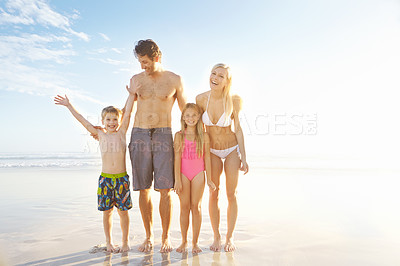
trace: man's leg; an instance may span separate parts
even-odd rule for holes
[[[149,189],[140,190],[139,201],[139,206],[141,213],[142,218],[146,233],[146,238],[142,245],[137,249],[142,252],[150,252],[153,246],[154,238],[152,228],[153,230],[153,207],[151,199],[150,191],[150,187]]]
[[[162,243],[160,251],[162,253],[170,252],[173,248],[169,239],[169,232],[172,216],[172,202],[171,195],[170,193],[171,189],[161,189],[159,190],[160,194],[160,201],[159,208],[161,219],[163,232],[162,235]]]

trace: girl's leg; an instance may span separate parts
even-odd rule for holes
[[[228,155],[225,161],[224,167],[226,178],[226,190],[228,202],[227,217],[227,222],[228,228],[226,238],[225,248],[224,248],[226,252],[234,251],[235,247],[233,243],[233,233],[236,223],[238,212],[238,207],[236,198],[239,173],[240,163],[240,159],[236,151],[234,151]]]
[[[186,251],[187,245],[187,237],[189,224],[190,204],[190,194],[191,192],[190,181],[182,174],[181,178],[182,182],[182,190],[179,196],[180,202],[180,223],[182,238],[182,242],[180,246],[175,250],[180,253],[181,253]]]
[[[201,205],[203,193],[204,192],[205,180],[204,172],[199,172],[201,173],[197,174],[191,182],[191,196],[190,194],[191,201],[192,223],[193,237],[192,242],[193,244],[192,253],[196,254],[202,251],[198,245],[198,241],[201,225],[202,220]]]
[[[211,250],[216,251],[220,251],[221,247],[221,238],[219,230],[220,218],[220,211],[218,203],[219,197],[219,193],[220,177],[223,169],[223,165],[222,160],[217,156],[211,153],[211,178],[216,187],[216,190],[210,191],[209,202],[209,214],[214,234],[214,241],[210,248]]]
[[[130,221],[128,211],[122,211],[118,209],[118,213],[120,217],[120,222],[122,234],[122,243],[121,252],[125,252],[130,250],[129,243],[129,223]]]
[[[113,244],[112,237],[112,228],[113,222],[112,220],[113,208],[110,209],[105,211],[103,211],[103,226],[106,239],[106,248],[107,252],[115,252],[115,248]]]

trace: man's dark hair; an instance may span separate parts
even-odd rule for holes
[[[147,55],[151,60],[153,60],[157,57],[161,58],[162,53],[157,45],[153,40],[149,39],[145,40],[139,40],[135,46],[134,53],[136,58],[139,56],[143,56]]]

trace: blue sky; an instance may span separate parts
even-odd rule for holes
[[[400,131],[397,121],[400,109],[395,96],[400,86],[400,2],[392,0],[370,1],[150,1],[119,1],[1,0],[0,5],[0,107],[4,127],[1,131],[0,152],[80,152],[95,149],[95,144],[66,110],[52,103],[53,95],[67,93],[78,110],[94,123],[98,123],[100,110],[106,105],[122,106],[127,96],[125,86],[133,74],[141,71],[132,51],[135,42],[141,39],[153,38],[163,51],[162,62],[165,68],[182,76],[189,101],[193,101],[196,95],[209,89],[208,84],[209,71],[214,64],[223,62],[231,66],[234,76],[233,90],[244,99],[243,123],[249,152],[268,154],[392,154],[400,148],[398,138]],[[173,127],[177,130],[179,113],[175,105]]]

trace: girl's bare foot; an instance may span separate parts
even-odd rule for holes
[[[202,250],[198,245],[197,242],[196,244],[193,244],[192,251],[193,254],[197,254],[203,251]]]
[[[121,249],[120,247],[120,252],[126,252],[130,250],[130,247],[128,243],[123,243]]]
[[[140,252],[144,252],[146,253],[151,251],[153,247],[153,240],[152,238],[148,238],[141,244],[143,245],[140,245],[138,249]]]
[[[210,247],[210,250],[218,252],[221,250],[221,243],[220,236],[216,238],[214,238],[214,242],[213,243]]]
[[[182,242],[182,244],[175,250],[179,253],[183,253],[187,251],[187,242]]]
[[[227,238],[224,249],[226,253],[227,252],[230,252],[235,251],[236,248],[233,242],[232,238],[228,239]]]

